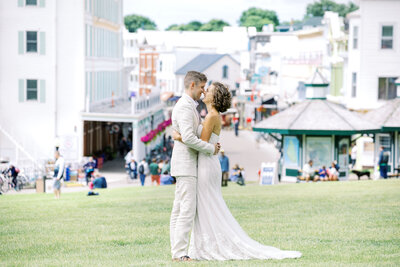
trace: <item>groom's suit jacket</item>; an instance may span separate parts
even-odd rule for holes
[[[176,104],[172,113],[172,127],[181,134],[183,143],[175,140],[171,161],[171,175],[175,177],[178,176],[192,176],[197,177],[197,168],[198,152],[209,154],[214,154],[215,146],[207,142],[203,141],[197,137],[197,130],[200,123],[200,118],[190,96],[183,94],[183,95]]]

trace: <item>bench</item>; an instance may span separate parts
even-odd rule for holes
[[[370,174],[370,172],[366,170],[364,171],[355,170],[351,170],[351,172],[357,175],[359,181],[361,177],[365,175],[369,178],[367,179],[371,179]]]

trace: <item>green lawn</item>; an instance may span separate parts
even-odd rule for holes
[[[249,235],[261,243],[289,250],[299,250],[304,254],[301,259],[212,262],[197,262],[186,264],[193,266],[267,266],[271,265],[308,266],[337,266],[348,265],[369,266],[400,266],[400,179],[392,180],[317,183],[265,186],[249,185],[245,187],[230,184],[228,188],[223,189],[224,196],[233,214]],[[13,266],[66,266],[182,266],[184,263],[171,263],[169,245],[169,217],[173,199],[174,185],[163,187],[134,187],[99,191],[101,195],[88,197],[84,192],[63,194],[61,200],[55,200],[52,194],[12,195],[0,195],[0,265]]]

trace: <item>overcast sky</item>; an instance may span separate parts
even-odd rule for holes
[[[124,15],[131,14],[136,14],[148,17],[155,22],[160,30],[167,28],[170,24],[177,24],[186,23],[193,20],[197,20],[202,22],[206,22],[213,18],[225,20],[233,26],[237,26],[237,23],[243,11],[251,7],[256,7],[273,10],[277,12],[280,21],[289,21],[292,19],[302,19],[305,13],[307,4],[315,1],[313,0],[124,0]],[[339,3],[348,3],[349,0],[335,0]]]

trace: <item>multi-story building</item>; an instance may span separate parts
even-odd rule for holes
[[[348,65],[348,73],[346,81],[346,105],[350,108],[360,110],[367,110],[376,108],[381,105],[387,100],[397,97],[395,81],[400,75],[400,1],[392,0],[384,0],[380,1],[370,0],[360,0],[358,10],[348,14],[349,26]]]
[[[154,87],[153,80],[151,77],[156,77],[156,83],[155,87],[160,89],[163,92],[170,92],[179,97],[183,91],[183,85],[178,81],[176,71],[181,68],[200,54],[230,54],[236,61],[240,61],[242,52],[247,52],[248,41],[246,28],[242,27],[224,27],[223,32],[167,31],[152,31],[140,30],[137,32],[139,43],[144,44],[146,50],[142,49],[140,65],[145,65],[147,60],[148,65],[143,67],[142,77],[148,77],[144,82],[148,88]],[[233,79],[240,81],[241,73]],[[155,69],[151,64],[153,64],[152,60],[156,59]],[[131,36],[137,33],[130,33]]]
[[[136,129],[138,125],[146,125],[150,128],[163,121],[162,108],[156,96],[150,95],[145,99],[129,101],[124,70],[122,32],[123,27],[122,0],[49,1],[39,0],[0,1],[0,39],[9,41],[0,43],[0,156],[20,163],[24,158],[32,162],[53,157],[53,151],[58,147],[67,160],[76,161],[81,158],[111,148],[114,152],[118,147],[118,142],[123,136],[135,143],[142,133]],[[141,112],[152,107],[155,109],[149,112]],[[144,156],[142,152],[138,157]]]

